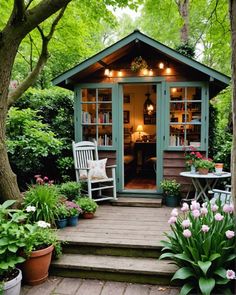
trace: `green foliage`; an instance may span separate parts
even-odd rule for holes
[[[169,221],[172,231],[170,234],[166,234],[168,241],[162,241],[164,248],[161,250],[166,252],[160,256],[160,259],[172,259],[179,267],[172,279],[176,279],[186,281],[186,284],[182,288],[180,294],[188,294],[193,288],[196,293],[201,292],[201,294],[217,294],[222,286],[230,285],[230,279],[227,278],[227,269],[232,269],[235,262],[235,235],[234,233],[235,223],[232,204],[210,203],[203,203],[202,208],[198,202],[193,201],[190,207],[185,202],[180,210],[184,213],[179,215],[177,209],[173,209]]]
[[[175,179],[173,180],[165,179],[161,182],[160,186],[162,189],[165,195],[178,196],[180,192],[180,185]]]
[[[62,157],[57,160],[57,166],[60,172],[61,177],[64,182],[69,181],[71,178],[71,171],[75,172],[74,171],[74,162],[73,157]]]
[[[176,46],[175,49],[175,50],[184,55],[190,58],[194,58],[195,54],[195,49],[193,45],[188,42],[184,43],[182,43]]]
[[[26,209],[27,206],[33,206],[37,209],[33,212],[31,212],[30,219],[32,221],[38,221],[43,220],[53,225],[55,225],[55,220],[56,210],[59,199],[59,192],[56,186],[52,185],[43,185],[37,184],[32,186],[31,186],[28,191],[25,192],[23,201],[23,205]]]
[[[63,203],[61,204],[59,204],[56,208],[56,213],[57,219],[64,219],[68,217],[69,216],[69,212],[65,204]]]
[[[84,198],[79,198],[76,200],[76,204],[78,204],[83,211],[83,212],[88,213],[95,213],[98,207],[97,203],[94,200],[87,197],[82,197]]]
[[[9,111],[9,115],[7,121],[7,144],[9,155],[10,161],[14,169],[23,177],[27,174],[32,174],[36,171],[42,167],[42,161],[50,155],[54,155],[59,152],[62,144],[61,140],[55,138],[55,134],[51,130],[48,124],[42,122],[42,118],[37,111],[29,109],[19,110],[18,108],[12,107]]]
[[[68,200],[74,200],[75,198],[80,196],[81,192],[81,184],[77,182],[71,181],[72,182],[67,182],[62,184],[59,188],[61,194],[65,196]]]
[[[203,158],[204,159],[199,159],[195,161],[195,164],[196,168],[203,168],[211,170],[214,168],[214,162],[211,160]]]

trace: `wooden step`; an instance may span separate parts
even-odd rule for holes
[[[153,258],[143,258],[121,257],[94,255],[68,254],[65,254],[58,260],[52,262],[50,273],[53,275],[57,275],[65,277],[73,277],[97,279],[128,282],[132,283],[155,284],[169,284],[171,278],[177,269],[175,265],[171,264],[167,261],[163,261]]]
[[[137,207],[143,207],[156,208],[160,208],[162,204],[162,199],[141,198],[122,197],[118,197],[118,198],[116,201],[112,201],[111,204],[116,206],[120,206]]]

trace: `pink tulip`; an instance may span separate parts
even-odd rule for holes
[[[173,224],[176,223],[177,219],[175,216],[171,216],[169,220],[168,221],[169,224]]]
[[[192,213],[193,217],[196,218],[197,218],[201,215],[199,210],[193,210]]]
[[[178,209],[176,208],[174,208],[171,213],[171,216],[177,217],[178,215]]]
[[[234,231],[228,230],[227,230],[225,234],[227,235],[225,236],[229,239],[232,239],[235,235]]]
[[[185,229],[183,232],[184,237],[189,238],[190,238],[192,234],[190,230],[189,229]]]
[[[219,213],[215,214],[215,220],[218,221],[222,221],[224,218],[224,216]]]
[[[202,226],[201,230],[205,233],[207,233],[209,230],[210,229],[209,226],[205,225],[202,225]]]
[[[207,215],[208,211],[206,207],[202,207],[200,210],[202,215]]]
[[[200,208],[200,203],[198,203],[198,202],[194,200],[194,201],[191,202],[191,206],[190,207],[192,211],[195,210],[201,209]]]
[[[188,212],[189,210],[189,205],[187,203],[183,203],[181,210],[183,212]]]
[[[212,212],[216,212],[217,211],[219,207],[215,204],[214,203],[211,207]]]
[[[187,220],[183,220],[182,223],[183,228],[187,228],[192,225],[191,224],[191,223],[189,219],[185,219]]]
[[[226,273],[226,278],[230,280],[235,279],[236,278],[235,273],[233,270],[227,270]]]

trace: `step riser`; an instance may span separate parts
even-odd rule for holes
[[[58,268],[54,266],[50,268],[50,275],[60,276],[65,277],[73,278],[94,279],[110,281],[114,281],[134,283],[145,284],[151,284],[170,285],[171,278],[173,274],[171,276],[153,275],[148,275],[135,273],[125,273],[109,272],[89,270],[71,269]]]
[[[154,249],[136,248],[132,248],[110,247],[103,247],[95,245],[93,246],[86,245],[86,246],[81,245],[65,244],[63,246],[63,253],[72,254],[83,254],[104,255],[114,256],[135,257],[157,258],[161,255],[161,248]]]

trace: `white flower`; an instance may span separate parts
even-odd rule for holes
[[[35,212],[36,211],[36,207],[34,206],[30,206],[30,205],[26,207],[26,212]]]
[[[176,208],[174,208],[171,213],[171,216],[177,217],[178,215],[178,209]]]
[[[201,230],[205,233],[207,233],[209,230],[210,229],[209,226],[205,225],[202,225],[202,226]]]
[[[185,202],[184,202],[181,209],[182,212],[187,212],[189,209],[189,205]]]
[[[168,221],[169,224],[173,224],[176,223],[177,219],[175,216],[171,216]]]
[[[197,210],[201,209],[200,208],[200,203],[195,200],[191,202],[191,206],[190,207],[192,211]]]
[[[189,219],[184,220],[182,222],[182,226],[185,228],[189,228],[187,227],[191,226],[191,223]]]
[[[226,274],[227,279],[235,279],[236,278],[235,273],[233,270],[228,270],[227,269]]]
[[[46,228],[51,226],[50,223],[48,223],[44,221],[41,220],[37,222],[37,225],[42,228]]]

